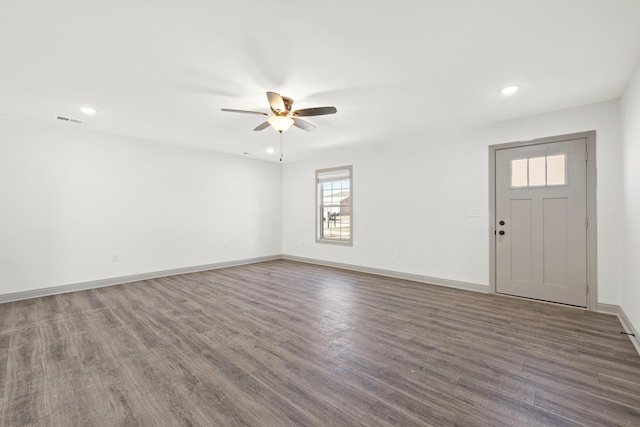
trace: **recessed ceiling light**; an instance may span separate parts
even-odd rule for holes
[[[269,154],[273,154],[275,150],[272,148],[270,147],[266,149],[266,152]]]
[[[80,111],[87,115],[92,115],[96,113],[96,111],[94,108],[88,107],[82,107],[81,106]]]
[[[519,86],[514,86],[516,85],[512,86],[509,86],[504,88],[500,90],[500,93],[504,95],[511,95],[513,94],[519,90]]]

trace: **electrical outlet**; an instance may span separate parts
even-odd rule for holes
[[[476,208],[468,208],[467,211],[467,217],[480,217],[480,209]]]

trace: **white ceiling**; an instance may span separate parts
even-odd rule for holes
[[[251,130],[263,121],[263,117],[220,112],[220,107],[268,111],[267,89],[295,99],[294,108],[334,105],[338,114],[307,119],[320,129],[310,134],[294,127],[284,134],[286,160],[300,159],[326,147],[414,139],[429,130],[486,123],[619,98],[640,57],[640,0],[353,0],[295,1],[137,0],[4,0],[0,6],[0,116],[26,117],[60,123],[55,117],[61,115],[84,120],[80,127],[233,154],[249,152],[252,157],[277,161],[278,155],[266,155],[267,146],[278,150],[279,136],[270,128],[258,133]],[[505,99],[498,90],[513,83],[523,87],[516,95]],[[99,111],[89,118],[78,111],[86,104]]]

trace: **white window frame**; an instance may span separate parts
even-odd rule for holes
[[[323,169],[319,169],[315,171],[316,203],[316,243],[325,243],[349,246],[353,246],[353,170],[352,165]],[[349,239],[344,239],[328,237],[324,237],[324,216],[322,212],[325,207],[323,200],[322,184],[329,182],[341,181],[345,179],[349,179],[349,224],[350,230],[349,235]]]

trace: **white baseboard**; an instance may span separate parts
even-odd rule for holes
[[[484,293],[489,293],[489,286],[472,283],[457,281],[394,271],[341,263],[283,254],[282,259],[337,268],[395,278],[448,287]],[[640,337],[630,320],[624,311],[620,306],[599,303],[597,307],[597,312],[615,315],[619,318],[625,332],[636,336],[628,336],[640,356]]]
[[[489,293],[489,285],[484,285],[426,276],[389,270],[335,262],[283,254],[282,259],[311,264],[319,265],[366,273],[382,276],[408,280],[423,283],[483,293]]]
[[[217,263],[172,269],[97,280],[32,290],[0,295],[0,303],[22,300],[91,289],[128,283],[162,277],[250,264],[274,260],[283,259],[306,263],[326,266],[348,270],[361,272],[431,284],[484,293],[488,293],[488,286],[406,273],[394,271],[326,261],[316,259],[277,254],[276,255]]]
[[[640,356],[640,337],[637,330],[634,327],[632,323],[624,311],[620,306],[608,304],[604,304],[600,303],[602,304],[598,304],[598,312],[615,315],[618,317],[624,330],[628,334],[632,334],[635,336],[628,336],[635,348]]]
[[[128,283],[156,278],[251,264],[281,259],[342,269],[401,279],[482,293],[489,293],[489,286],[473,283],[457,281],[389,270],[368,267],[283,254],[274,255],[195,266],[103,279],[91,281],[0,295],[0,304],[9,302],[60,294]],[[626,334],[635,334],[629,338],[640,356],[640,336],[621,306],[599,303],[597,307],[598,312],[614,315],[618,317]]]
[[[618,316],[621,309],[618,305],[599,303],[597,307],[597,312],[601,313],[614,315]]]
[[[29,299],[47,296],[91,289],[128,283],[162,277],[224,268],[268,261],[282,259],[281,254],[238,260],[195,266],[151,272],[97,280],[53,287],[36,289],[27,291],[5,294],[0,295],[0,303]]]

